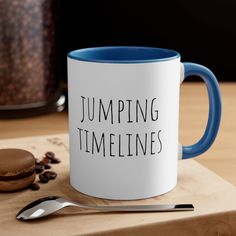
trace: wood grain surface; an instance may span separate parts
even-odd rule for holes
[[[41,189],[35,192],[28,189],[13,193],[0,193],[0,235],[8,236],[15,235],[87,235],[167,235],[196,236],[205,235],[209,236],[218,235],[236,235],[236,189],[234,186],[193,160],[179,161],[179,168],[178,183],[174,190],[164,195],[144,200],[134,201],[112,201],[93,198],[75,191],[69,184],[69,171],[68,134],[56,135],[23,138],[4,140],[0,140],[0,148],[5,148],[9,147],[22,148],[29,150],[38,158],[42,157],[46,151],[54,151],[58,157],[63,161],[59,164],[53,166],[53,170],[58,173],[58,177],[47,184],[41,184]],[[61,211],[50,217],[32,222],[20,222],[15,219],[16,213],[28,203],[38,198],[50,195],[61,196],[84,203],[111,205],[112,204],[156,204],[179,203],[193,203],[195,207],[195,212],[139,213],[104,213],[73,208],[69,208]]]

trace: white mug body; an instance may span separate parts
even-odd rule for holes
[[[77,190],[85,194],[100,198],[122,200],[142,199],[161,195],[173,189],[177,182],[178,140],[179,112],[179,94],[181,71],[180,57],[160,61],[125,63],[83,61],[68,57],[69,125],[70,159],[70,183]]]

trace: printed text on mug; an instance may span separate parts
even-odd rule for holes
[[[80,108],[82,109],[80,122],[81,126],[76,128],[78,129],[79,147],[80,150],[94,155],[95,156],[112,157],[128,157],[149,156],[158,157],[158,154],[162,151],[163,147],[161,138],[162,136],[162,130],[160,129],[149,132],[139,133],[128,132],[126,133],[118,133],[120,131],[107,133],[103,132],[96,132],[83,127],[84,122],[95,122],[99,125],[105,122],[109,125],[113,126],[115,124],[120,125],[127,124],[131,125],[140,124],[148,122],[158,122],[159,117],[158,102],[157,98],[138,100],[140,99],[106,99],[91,97],[87,97],[81,96]]]

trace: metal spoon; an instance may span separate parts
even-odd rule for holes
[[[32,202],[24,207],[17,215],[16,218],[23,221],[25,220],[29,220],[41,218],[51,214],[65,207],[70,206],[78,207],[86,209],[92,209],[101,211],[118,212],[156,212],[179,211],[193,211],[195,207],[191,204],[176,204],[154,205],[87,205],[79,203],[64,199],[60,197],[52,196],[44,197]]]

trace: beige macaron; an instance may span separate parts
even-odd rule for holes
[[[19,149],[0,149],[0,191],[6,192],[11,191],[19,190],[25,188],[35,181],[35,159],[33,154],[25,150]]]

